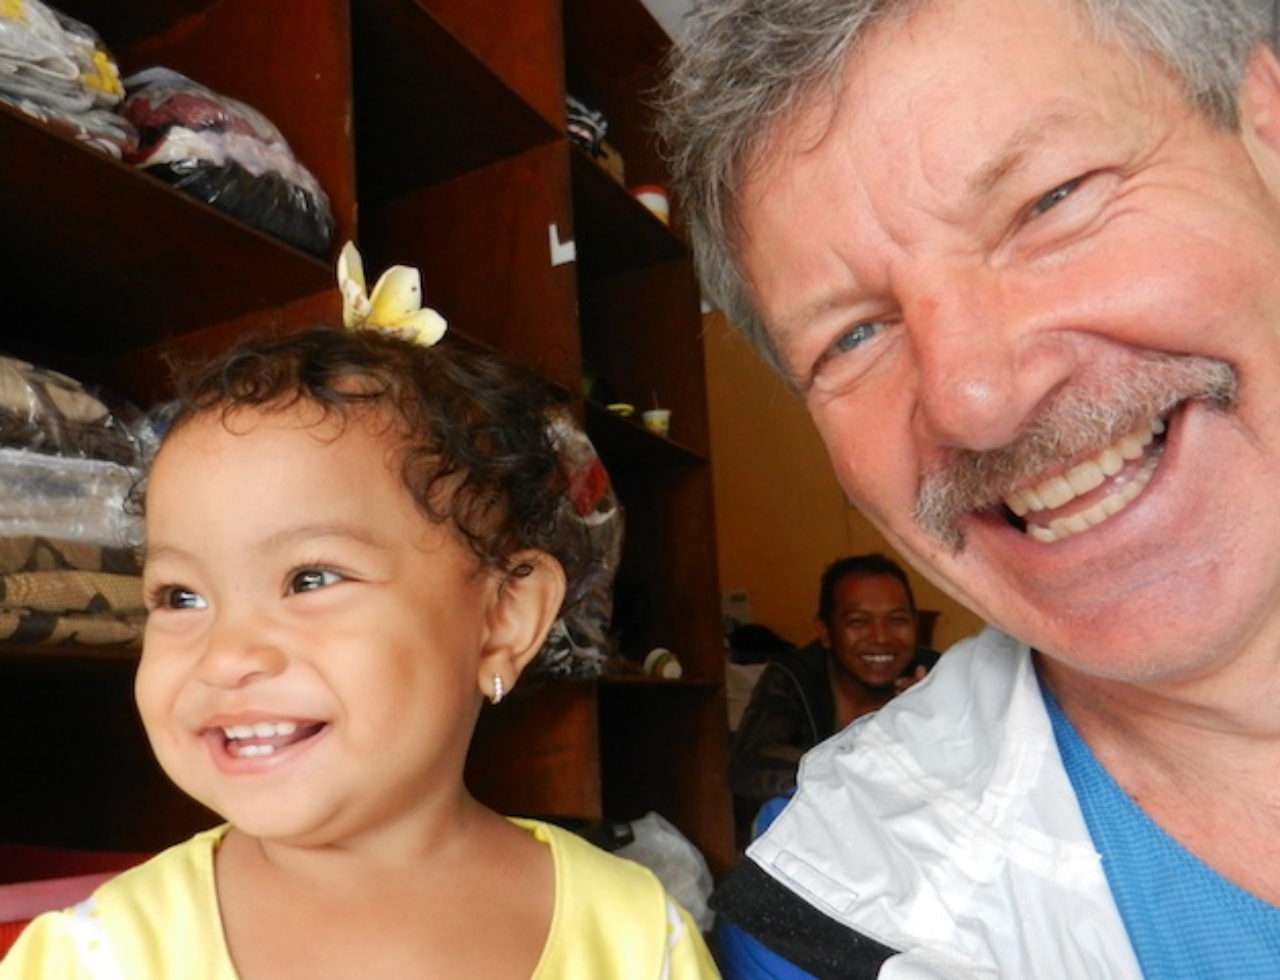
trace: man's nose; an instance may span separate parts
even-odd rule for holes
[[[870,626],[871,637],[874,642],[881,644],[891,642],[896,638],[893,625],[885,619],[880,618],[876,618],[871,621]]]
[[[1027,296],[1002,287],[996,272],[937,275],[909,306],[904,305],[905,322],[918,372],[917,427],[930,441],[947,447],[981,451],[1007,446],[1035,415],[1039,406],[1065,382],[1070,372],[1070,359],[1052,338],[1048,316]]]
[[[275,639],[273,631],[264,618],[248,610],[218,612],[206,638],[205,649],[199,662],[198,673],[201,681],[214,687],[237,688],[278,674],[285,668],[286,658],[283,646]]]

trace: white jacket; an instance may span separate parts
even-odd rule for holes
[[[925,681],[878,712],[824,742],[804,757],[796,797],[747,854],[770,876],[829,917],[892,950],[877,974],[881,978],[957,978],[1141,980],[1141,973],[1059,755],[1028,647],[990,628],[946,654]]]

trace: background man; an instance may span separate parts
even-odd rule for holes
[[[1244,0],[709,0],[675,67],[664,132],[709,291],[806,400],[848,495],[910,562],[998,628],[952,650],[916,689],[809,754],[797,794],[723,891],[723,913],[810,972],[828,976],[1187,977],[1274,975],[1280,956],[1280,483],[1280,68]]]
[[[915,602],[906,573],[895,562],[877,553],[838,559],[822,575],[816,621],[817,639],[806,647],[773,656],[757,684],[736,733],[730,755],[730,785],[735,795],[758,804],[793,790],[800,758],[807,750],[870,711],[876,710],[920,677],[938,660],[935,652],[918,648]]]

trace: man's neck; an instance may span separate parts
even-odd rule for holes
[[[841,729],[858,717],[882,707],[892,698],[893,689],[868,687],[857,679],[831,666],[830,671],[831,683],[835,708],[836,730]]]
[[[1280,906],[1280,693],[1255,682],[1225,698],[1230,678],[1215,678],[1213,682],[1175,682],[1132,684],[1084,675],[1037,653],[1038,672],[1081,737],[1114,780],[1163,830],[1220,874],[1268,902]]]

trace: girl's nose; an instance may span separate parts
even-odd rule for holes
[[[234,615],[219,614],[208,635],[206,645],[198,667],[199,679],[212,686],[234,688],[276,675],[284,669],[286,659],[282,647],[271,639],[269,627],[250,614],[241,612]]]

